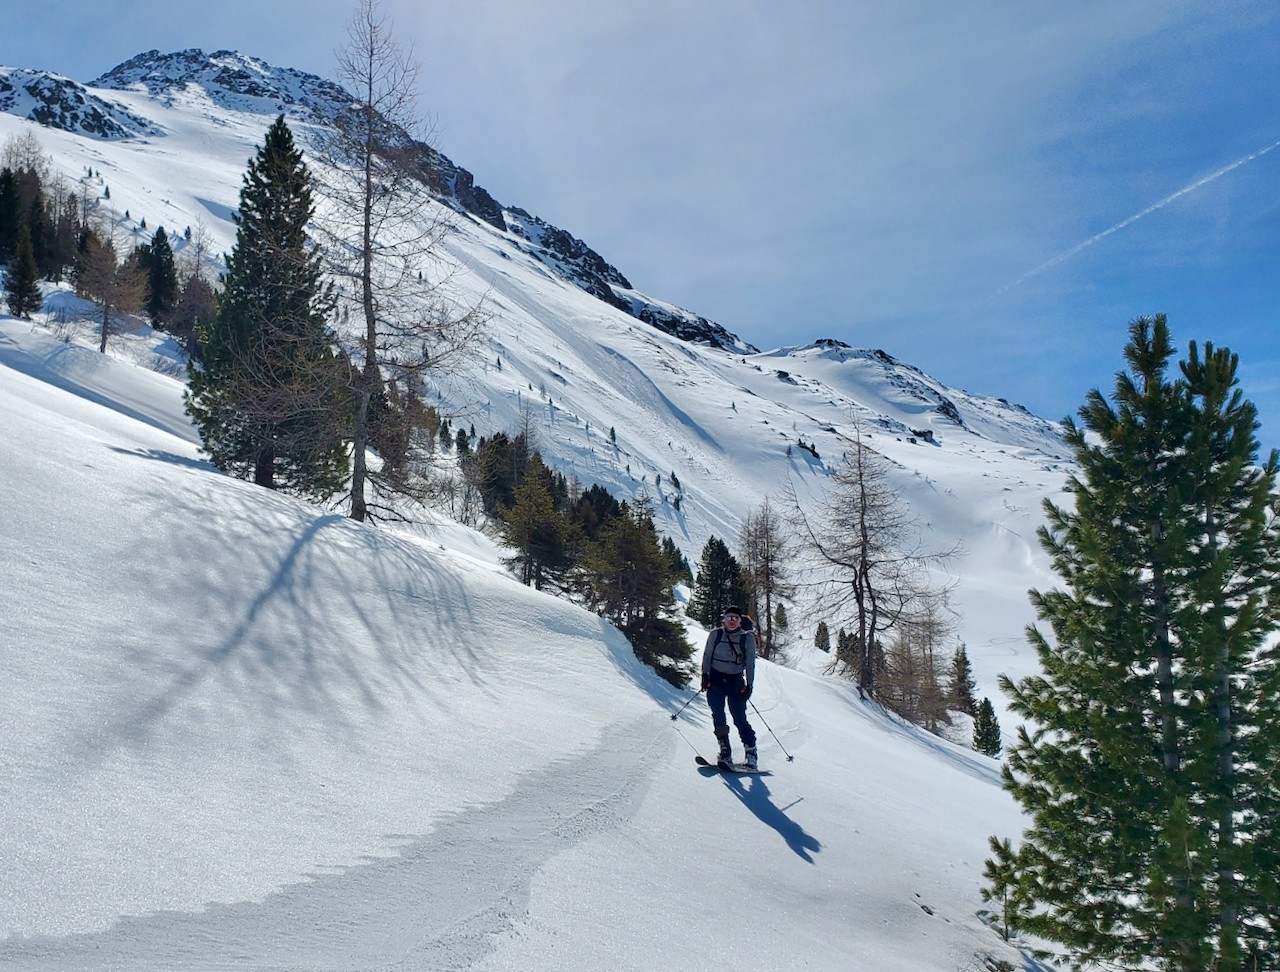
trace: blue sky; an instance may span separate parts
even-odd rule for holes
[[[1280,6],[1272,2],[1048,2],[811,0],[794,4],[747,0],[659,0],[622,4],[567,0],[385,0],[384,9],[420,61],[423,114],[434,122],[434,142],[505,204],[522,206],[586,240],[644,291],[709,316],[763,349],[828,337],[886,350],[953,385],[1015,401],[1051,419],[1073,413],[1091,387],[1111,388],[1130,318],[1165,311],[1178,343],[1204,339],[1240,352],[1243,391],[1261,408],[1263,445],[1280,447],[1280,145]],[[0,64],[44,68],[85,82],[144,49],[229,48],[331,78],[353,2],[225,2],[200,8],[140,0],[106,6],[53,0],[39,19],[3,14]]]

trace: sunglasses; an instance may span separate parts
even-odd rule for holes
[[[739,621],[740,617],[738,615],[730,614],[724,616],[724,621]]]

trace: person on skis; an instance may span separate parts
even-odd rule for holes
[[[712,715],[714,731],[718,744],[718,762],[725,766],[733,766],[729,727],[725,712],[726,704],[745,750],[745,765],[751,769],[758,769],[758,762],[755,733],[747,718],[746,708],[752,692],[755,671],[756,647],[753,631],[742,630],[742,613],[736,606],[725,609],[721,625],[708,634],[702,660],[702,683]]]

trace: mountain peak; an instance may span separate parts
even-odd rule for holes
[[[90,83],[92,87],[126,88],[141,84],[153,92],[175,84],[185,83],[203,76],[215,77],[221,74],[255,73],[264,76],[273,73],[271,66],[262,60],[230,50],[222,50],[209,54],[198,47],[165,54],[155,49],[140,53],[123,62]]]
[[[154,49],[132,57],[93,81],[90,87],[120,90],[143,90],[161,101],[193,85],[202,89],[213,104],[225,109],[273,112],[288,110],[289,114],[311,116],[315,121],[330,120],[351,102],[351,98],[338,84],[295,69],[275,67],[261,59],[235,51],[224,50],[208,53],[196,47],[166,54]]]

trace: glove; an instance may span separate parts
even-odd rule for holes
[[[701,682],[701,691],[705,692],[705,691],[709,690],[710,684],[710,680],[709,675],[703,674]]]
[[[739,691],[744,700],[750,700],[753,690],[753,685],[747,684]]]

